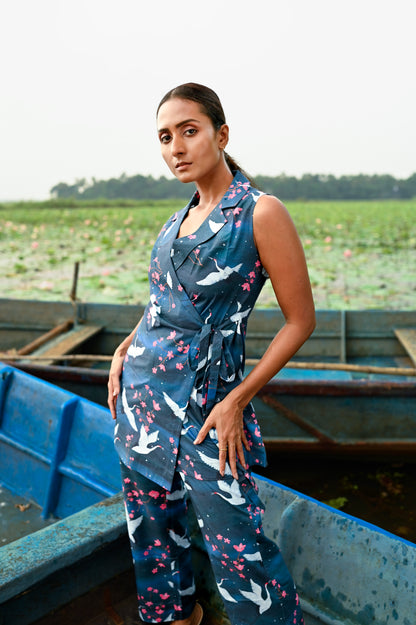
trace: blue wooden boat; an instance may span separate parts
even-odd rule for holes
[[[285,369],[258,393],[255,402],[267,448],[280,454],[314,454],[334,456],[353,455],[365,458],[401,459],[414,462],[416,455],[416,311],[369,311],[318,311],[316,331]],[[0,357],[27,371],[106,406],[108,366],[114,349],[136,324],[143,311],[143,306],[58,302],[46,302],[0,299]],[[282,314],[277,309],[255,310],[249,320],[247,336],[247,370],[255,363],[283,322]]]
[[[20,625],[62,623],[65,609],[76,614],[77,625],[83,625],[91,615],[84,606],[93,604],[99,589],[106,622],[123,623],[117,597],[108,598],[120,579],[119,587],[129,591],[134,604],[131,566],[123,507],[119,493],[119,467],[112,443],[112,423],[108,410],[91,402],[0,362],[0,483],[41,505],[43,516],[54,515],[62,518],[51,525],[0,548],[0,625]],[[298,586],[306,617],[306,625],[383,625],[387,623],[414,624],[416,603],[416,545],[367,523],[338,511],[268,479],[257,477],[260,495],[266,505],[264,525],[267,534],[277,540]],[[191,511],[194,534],[193,543],[197,581],[202,602],[215,625],[226,623],[221,600],[215,588],[199,530]],[[83,597],[82,612],[77,612],[77,606]]]
[[[31,623],[58,605],[90,589],[126,569],[129,555],[125,537],[125,523],[117,494],[120,488],[119,464],[113,448],[112,437],[113,424],[108,410],[83,398],[13,368],[0,363],[0,485],[40,506],[38,514],[45,518],[55,517],[57,522],[0,548],[0,623],[9,625]],[[92,553],[96,554],[93,563],[89,559]]]

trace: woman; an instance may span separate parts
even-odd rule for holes
[[[196,603],[186,516],[187,498],[192,502],[230,622],[237,625],[284,623],[300,625],[303,621],[296,590],[276,544],[264,536],[261,524],[262,505],[248,467],[265,464],[264,446],[250,399],[283,367],[313,331],[315,320],[311,290],[303,251],[293,223],[280,200],[257,191],[225,151],[229,131],[219,99],[212,89],[190,82],[168,92],[159,105],[157,116],[158,134],[163,158],[174,175],[182,182],[195,182],[197,191],[188,205],[170,218],[161,231],[153,249],[149,270],[150,300],[138,325],[116,350],[111,367],[108,387],[110,409],[116,421],[115,444],[120,457],[128,526],[136,575],[140,618],[146,622],[172,622],[178,625],[200,625],[203,609]],[[271,281],[286,322],[254,369],[243,379],[245,333],[247,320],[267,276]]]

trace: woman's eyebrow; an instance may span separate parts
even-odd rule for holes
[[[176,124],[175,127],[175,128],[179,128],[188,123],[193,122],[198,122],[198,120],[196,119],[190,118]],[[167,132],[168,132],[169,129],[167,128],[163,128],[158,130],[158,133]]]

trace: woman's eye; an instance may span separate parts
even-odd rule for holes
[[[184,134],[190,136],[194,135],[195,133],[196,135],[197,130],[194,128],[190,128],[186,130]]]
[[[170,136],[167,134],[162,134],[164,135],[160,135],[160,142],[163,143],[168,143]]]

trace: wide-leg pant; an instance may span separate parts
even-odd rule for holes
[[[182,433],[176,471],[171,491],[167,491],[145,477],[121,464],[122,477],[127,519],[137,585],[140,618],[146,622],[158,623],[187,618],[192,612],[196,600],[190,550],[190,538],[187,525],[187,498],[192,502],[221,595],[232,625],[270,625],[274,624],[303,625],[303,618],[296,589],[277,545],[264,535],[261,521],[262,507],[254,480],[246,469],[239,465],[239,479],[235,480],[228,469],[223,477],[219,474],[218,442],[209,437],[199,446],[192,445],[198,430],[188,423],[188,428]]]

